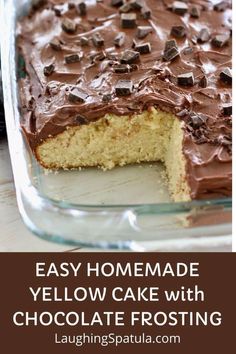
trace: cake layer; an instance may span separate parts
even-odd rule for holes
[[[59,134],[68,134],[68,127],[88,126],[108,115],[117,117],[138,116],[154,107],[164,112],[171,113],[182,123],[183,135],[182,141],[175,145],[178,149],[176,153],[184,156],[186,168],[185,172],[191,198],[205,198],[231,195],[231,116],[232,112],[231,91],[232,82],[231,67],[231,1],[224,1],[219,4],[215,1],[199,0],[180,2],[169,0],[132,0],[128,2],[108,0],[99,1],[89,0],[83,2],[73,1],[51,0],[41,2],[42,6],[34,9],[29,16],[22,19],[18,26],[18,48],[25,61],[26,77],[19,80],[22,111],[22,126],[33,150],[38,151],[38,147],[47,146],[50,137],[60,138]],[[175,164],[175,155],[169,156],[169,165]]]
[[[36,148],[36,152],[38,159],[44,167],[52,169],[69,169],[73,168],[98,166],[104,169],[111,169],[116,166],[145,162],[161,161],[165,163],[166,167],[170,193],[175,201],[185,201],[190,199],[190,191],[186,179],[186,175],[185,160],[182,152],[183,134],[181,123],[173,114],[168,114],[154,108],[139,115],[125,116],[116,116],[108,114],[101,119],[88,125],[72,127],[54,137],[48,139]]]

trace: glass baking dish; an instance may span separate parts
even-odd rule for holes
[[[17,80],[17,66],[18,60],[15,45],[15,27],[18,16],[26,13],[33,1],[25,0],[2,0],[1,16],[2,50],[2,66],[4,87],[5,107],[9,145],[19,209],[24,221],[31,231],[44,239],[75,246],[98,247],[103,249],[150,250],[195,250],[206,246],[210,249],[219,246],[229,246],[231,242],[231,211],[232,203],[231,199],[225,199],[176,203],[170,201],[164,177],[164,168],[160,163],[148,164],[118,168],[106,172],[93,168],[77,171],[66,171],[54,172],[46,171],[39,166],[25,140],[20,127],[20,119]]]

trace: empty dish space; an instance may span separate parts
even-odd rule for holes
[[[83,205],[98,205],[96,206],[108,205],[147,204],[171,202],[168,191],[164,165],[161,163],[146,164],[123,166],[125,167],[117,167],[112,170],[106,171],[95,168],[89,168],[80,170],[62,171],[47,171],[37,166],[36,180],[37,186],[41,194],[54,200]]]

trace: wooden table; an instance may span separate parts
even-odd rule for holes
[[[0,138],[0,252],[57,252],[92,251],[87,249],[73,249],[69,246],[54,244],[40,239],[36,236],[32,235],[30,231],[27,230],[21,219],[17,206],[13,179],[8,149],[7,140]],[[229,244],[223,248],[207,249],[197,249],[194,251],[231,251],[231,245]],[[96,252],[100,250],[92,250]]]

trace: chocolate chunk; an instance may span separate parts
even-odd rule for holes
[[[64,18],[62,22],[62,28],[66,33],[71,34],[75,33],[77,28],[77,27],[76,23],[68,18]]]
[[[80,45],[83,46],[87,46],[89,43],[89,39],[87,37],[83,36],[80,38]]]
[[[209,41],[210,38],[210,34],[207,28],[202,28],[199,33],[199,34],[197,38],[198,42],[203,43]]]
[[[225,83],[231,85],[232,85],[232,73],[230,68],[225,68],[220,74],[220,80]]]
[[[132,10],[132,7],[130,3],[126,3],[124,4],[119,8],[119,12],[122,13],[127,13]]]
[[[216,47],[220,48],[224,46],[228,43],[229,39],[229,36],[227,35],[221,34],[223,35],[218,35],[213,38],[212,40],[212,44]]]
[[[184,15],[188,10],[188,6],[185,2],[179,1],[174,1],[174,3],[172,5],[172,11],[177,14],[182,15]]]
[[[102,98],[103,103],[104,102],[108,102],[112,100],[112,95],[110,94],[104,94]]]
[[[111,5],[115,7],[119,7],[123,5],[124,3],[124,1],[122,0],[111,0]]]
[[[190,112],[186,109],[184,109],[180,111],[176,114],[177,116],[182,118],[183,117],[187,116],[189,113]]]
[[[191,47],[187,47],[183,49],[183,53],[184,55],[188,55],[193,53],[193,48]]]
[[[198,40],[197,36],[195,35],[193,35],[191,39],[192,43],[196,45]]]
[[[148,26],[138,26],[137,33],[137,38],[141,39],[145,38],[148,34],[152,32],[152,27]]]
[[[177,38],[182,38],[186,36],[186,30],[184,26],[173,26],[171,30],[171,35]]]
[[[77,88],[74,88],[73,90],[69,92],[68,98],[70,102],[75,103],[79,102],[80,103],[84,103],[86,100],[88,96],[88,94],[81,90]]]
[[[132,9],[137,10],[141,10],[143,7],[143,1],[141,0],[131,0],[130,3]]]
[[[228,148],[230,154],[231,152],[232,154],[232,137],[230,133],[227,137],[227,135],[220,135],[218,138],[214,139],[214,143],[218,145],[218,144]]]
[[[49,43],[52,49],[56,51],[61,51],[62,49],[60,41],[58,39],[54,39]]]
[[[128,67],[130,67],[130,71],[132,72],[138,70],[138,65],[136,64],[132,64]]]
[[[190,13],[191,17],[195,18],[199,18],[201,13],[199,7],[195,6],[192,6],[190,10]]]
[[[133,38],[132,48],[135,48],[138,44],[136,40],[134,39]]]
[[[84,125],[89,123],[88,119],[85,117],[81,115],[77,115],[75,118],[75,123],[79,125]]]
[[[226,1],[222,1],[218,2],[218,3],[214,5],[214,10],[216,11],[220,11],[218,12],[222,11],[226,10],[226,9],[228,5]]]
[[[183,86],[193,86],[194,84],[194,76],[192,72],[188,73],[185,73],[177,76],[177,79],[178,85]]]
[[[149,42],[145,43],[137,44],[135,46],[135,50],[139,52],[141,54],[147,54],[151,52],[151,46]]]
[[[164,52],[163,57],[164,60],[167,61],[171,61],[179,55],[179,52],[177,48],[175,47],[173,47]]]
[[[92,40],[95,47],[100,47],[104,45],[104,39],[101,35],[101,34],[97,32],[98,33],[93,34],[92,36]]]
[[[135,28],[137,24],[136,22],[137,18],[136,14],[134,13],[125,13],[121,14],[121,26],[124,28]]]
[[[68,9],[71,10],[75,8],[76,7],[74,2],[70,1],[68,4]]]
[[[107,58],[111,61],[118,61],[119,60],[116,53],[107,53]]]
[[[232,103],[225,103],[224,105],[223,103],[222,109],[224,116],[228,116],[232,115]]]
[[[77,5],[78,11],[81,16],[85,16],[87,12],[87,7],[85,1],[81,0],[80,0],[78,4]]]
[[[133,82],[130,80],[119,80],[116,85],[115,87],[115,91],[117,96],[126,96],[130,95],[133,91]]]
[[[45,76],[49,76],[55,71],[55,67],[54,64],[51,64],[44,67],[44,74]]]
[[[100,72],[105,72],[109,67],[111,63],[109,60],[104,60],[100,65]]]
[[[123,64],[131,64],[136,62],[140,57],[140,53],[136,51],[130,50],[125,50],[122,55],[121,58],[120,62]]]
[[[58,7],[54,6],[53,11],[54,9],[55,14],[57,17],[61,17],[61,11]]]
[[[164,52],[165,51],[166,51],[174,47],[177,49],[178,49],[177,43],[175,39],[173,39],[166,41],[165,46]]]
[[[93,64],[99,61],[103,61],[106,57],[106,53],[104,51],[98,52],[94,52],[94,51],[90,53],[89,58],[92,64]]]
[[[206,76],[204,75],[200,80],[199,82],[199,86],[203,88],[206,88],[208,85],[208,81]]]
[[[32,8],[34,11],[38,10],[43,6],[47,4],[47,0],[37,0],[39,1],[34,1],[32,4]]]
[[[144,19],[150,19],[151,17],[151,10],[148,8],[144,6],[141,10],[141,17]]]
[[[192,114],[190,117],[190,124],[194,129],[198,129],[203,125],[205,124],[205,120],[199,115],[195,114]]]
[[[114,66],[113,69],[115,73],[128,73],[130,70],[128,65],[126,64],[118,64]]]
[[[82,54],[80,53],[81,54],[75,53],[77,54],[73,54],[67,55],[65,57],[65,62],[66,64],[70,64],[80,62],[82,58]]]
[[[121,33],[118,33],[114,39],[114,45],[118,47],[121,47],[125,42],[125,33],[123,32],[119,32]]]
[[[99,53],[95,56],[94,60],[95,59],[97,61],[103,61],[106,57],[106,53],[103,51]]]

